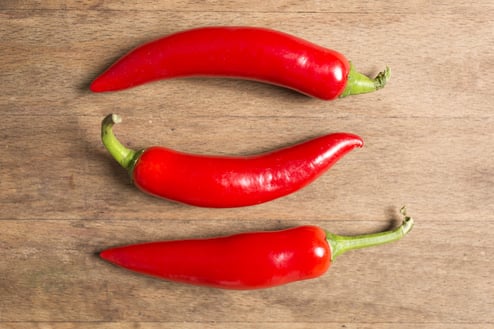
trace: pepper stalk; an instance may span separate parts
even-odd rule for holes
[[[120,116],[116,114],[109,114],[103,119],[101,127],[101,134],[102,142],[109,152],[118,163],[124,168],[131,172],[133,168],[136,161],[142,152],[143,151],[136,151],[128,148],[123,145],[115,136],[112,128],[114,124],[121,123],[122,120]]]
[[[331,260],[334,260],[338,256],[348,251],[375,246],[399,240],[409,232],[410,232],[414,224],[414,221],[411,217],[407,216],[405,207],[402,207],[400,211],[403,217],[403,221],[401,225],[393,230],[370,234],[351,236],[340,236],[326,231],[326,238],[331,250]]]
[[[368,93],[381,89],[385,86],[390,77],[391,72],[389,67],[377,74],[377,75],[374,79],[370,78],[363,74],[358,72],[354,67],[354,66],[350,61],[350,69],[348,74],[347,81],[345,88],[341,95],[338,97],[342,98],[351,95],[355,95],[359,94]]]

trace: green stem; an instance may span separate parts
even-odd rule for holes
[[[390,77],[390,68],[388,67],[383,71],[378,74],[374,79],[372,79],[356,71],[352,63],[350,63],[350,70],[348,75],[347,82],[346,86],[343,92],[340,96],[340,98],[345,97],[349,95],[354,95],[372,92],[383,88],[386,84]]]
[[[327,232],[326,233],[326,238],[330,246],[332,260],[338,256],[346,252],[351,250],[375,246],[399,240],[407,234],[412,229],[414,222],[412,218],[407,216],[405,208],[404,206],[400,211],[404,218],[402,225],[393,230],[378,233],[354,236],[341,236]]]
[[[101,129],[101,136],[103,144],[117,162],[124,168],[131,171],[136,158],[140,153],[126,147],[119,142],[115,136],[112,129],[113,125],[122,122],[121,117],[115,114],[110,114],[106,116],[102,122]]]

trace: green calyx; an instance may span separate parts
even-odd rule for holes
[[[138,159],[142,151],[136,151],[128,148],[121,144],[115,136],[112,128],[114,124],[118,124],[122,121],[121,117],[115,114],[109,114],[103,119],[101,127],[101,136],[103,144],[117,162],[124,168],[131,172],[137,159]]]
[[[358,249],[370,247],[379,245],[400,240],[402,238],[410,232],[414,224],[414,222],[412,218],[406,215],[405,206],[400,211],[403,216],[403,221],[401,225],[393,230],[371,234],[352,236],[340,236],[326,231],[326,238],[331,250],[331,260],[334,260],[338,256],[348,251]]]
[[[352,63],[350,61],[350,69],[348,75],[347,82],[343,93],[338,97],[342,98],[350,95],[354,95],[373,92],[377,90],[382,89],[386,84],[390,77],[391,72],[389,67],[386,67],[386,69],[378,74],[374,79],[368,77],[356,71]]]

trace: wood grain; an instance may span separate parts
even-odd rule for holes
[[[493,32],[494,4],[490,1],[323,2],[319,1],[142,1],[131,4],[120,1],[6,1],[0,2],[0,111],[0,147],[0,328],[314,328],[453,328],[494,328],[494,286],[492,275],[494,268],[494,148],[492,140],[494,94],[490,85],[494,79]],[[91,80],[120,56],[141,43],[183,29],[207,25],[261,25],[291,33],[345,53],[362,72],[373,75],[387,65],[393,70],[389,86],[378,92],[326,103],[261,83],[223,79],[180,79],[158,82],[117,93],[91,94],[87,88]],[[380,231],[397,224],[399,207],[405,203],[418,224],[404,240],[387,246],[353,252],[339,258],[327,274],[320,278],[262,291],[232,292],[180,285],[140,276],[106,264],[97,257],[97,252],[110,246],[161,239],[204,237],[253,230],[277,229],[302,224],[316,224],[342,235]],[[130,148],[161,145],[196,153],[245,155],[273,149],[326,133],[346,130],[364,137],[365,147],[351,152],[322,177],[302,191],[269,203],[241,209],[206,209],[189,207],[157,199],[140,193],[131,185],[126,173],[108,156],[99,139],[100,120],[109,112],[119,113],[125,121],[114,130]]]

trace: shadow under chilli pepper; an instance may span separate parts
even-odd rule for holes
[[[162,147],[152,147],[137,151],[126,148],[115,137],[112,130],[113,124],[122,121],[118,115],[110,114],[103,120],[101,129],[103,144],[117,161],[128,171],[135,186],[147,193],[163,198],[195,206],[222,208],[248,206],[263,203],[293,193],[315,180],[352,149],[363,146],[362,138],[348,133],[337,133],[326,135],[288,147],[261,154],[243,157],[198,155],[181,152]]]
[[[413,220],[406,215],[403,207],[402,212],[404,219],[403,224],[394,230],[371,234],[349,237],[332,234],[316,226],[302,226],[279,231],[263,232],[252,232],[214,238],[153,242],[119,247],[105,250],[100,253],[101,258],[114,264],[136,272],[172,281],[216,288],[245,290],[267,288],[318,277],[326,272],[334,258],[350,250],[374,246],[399,240],[413,228]]]
[[[350,95],[372,92],[384,87],[390,76],[389,67],[372,79],[356,71],[351,63],[339,52],[323,47],[289,34],[265,28],[255,27],[203,27],[175,33],[139,46],[118,60],[91,83],[90,88],[93,92],[118,91],[161,79],[192,77],[225,77],[247,79],[268,83],[292,89],[309,96],[325,100],[329,100]]]

